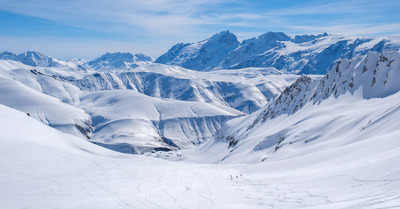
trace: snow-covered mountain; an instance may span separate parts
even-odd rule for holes
[[[400,49],[400,37],[381,37],[371,38],[351,36],[329,35],[325,33],[317,35],[299,35],[292,38],[281,32],[268,32],[257,37],[238,42],[236,36],[228,31],[224,31],[219,33],[208,39],[196,43],[188,44],[178,44],[172,47],[169,51],[158,58],[155,62],[160,63],[182,66],[190,69],[202,71],[225,69],[237,69],[249,67],[273,67],[284,72],[303,74],[326,74],[329,69],[341,58],[345,58],[350,59],[359,55],[363,55],[370,51],[382,52],[385,48],[397,51]],[[221,37],[218,41],[214,41],[213,37]]]
[[[175,66],[170,66],[159,64],[149,64],[134,68],[120,69],[116,72],[109,72],[83,71],[72,68],[67,69],[60,67],[37,67],[26,65],[20,62],[9,60],[0,60],[0,75],[3,91],[0,99],[0,103],[27,113],[45,124],[67,133],[73,134],[101,145],[121,152],[136,153],[150,152],[156,150],[171,150],[191,148],[211,138],[225,121],[259,109],[298,77],[294,75],[284,75],[275,69],[271,68],[257,68],[243,69],[235,71],[201,72],[194,71]]]
[[[107,71],[111,70],[120,69],[134,68],[141,65],[152,63],[154,60],[152,57],[144,55],[140,53],[134,55],[130,53],[122,53],[118,52],[116,53],[107,53],[98,58],[87,63],[91,68],[97,71]]]
[[[5,52],[0,53],[0,60],[11,60],[18,61],[22,63],[30,66],[39,67],[76,67],[77,64],[73,62],[70,62],[53,58],[42,53],[34,51],[28,51],[17,55],[10,52],[5,51]]]
[[[202,71],[210,69],[217,66],[224,58],[229,52],[237,48],[240,43],[235,35],[228,31],[223,31],[216,34],[209,38],[199,42],[191,44],[186,44],[180,43],[175,45],[166,53],[160,56],[155,62],[160,63],[171,65],[178,65],[190,69]],[[246,66],[249,67],[254,67],[252,66]]]
[[[0,54],[0,59],[9,60],[19,61],[20,62],[27,65],[34,66],[48,67],[51,65],[56,65],[54,64],[58,62],[56,60],[50,57],[38,52],[32,51],[28,51],[17,55],[6,51]]]
[[[127,72],[101,72],[88,75],[81,79],[73,80],[72,83],[85,91],[93,91],[123,89],[128,89],[142,93],[157,98],[174,99],[184,101],[196,101],[229,106],[245,113],[250,113],[255,111],[262,107],[271,99],[297,78],[295,75],[283,75],[278,71],[272,68],[268,69],[261,68],[241,69],[234,72],[230,71],[202,72],[198,72],[175,66],[171,66],[159,64],[150,64],[131,69]]]
[[[79,106],[91,115],[91,123],[94,129],[93,135],[90,140],[103,146],[122,152],[139,154],[141,153],[155,151],[164,151],[191,148],[198,145],[211,138],[215,131],[219,129],[223,122],[244,114],[234,109],[220,105],[218,106],[200,102],[188,102],[173,100],[166,101],[161,99],[146,96],[140,93],[129,90],[114,90],[112,91],[99,91],[82,94],[81,101]]]
[[[400,114],[399,104],[400,88],[399,80],[400,76],[400,53],[393,51],[385,51],[381,53],[372,51],[367,54],[358,56],[350,60],[342,59],[323,77],[319,79],[313,79],[304,75],[299,78],[282,92],[280,96],[259,111],[248,116],[229,121],[219,130],[214,139],[209,141],[202,149],[218,153],[217,161],[224,160],[234,162],[251,159],[255,162],[264,160],[285,158],[342,147],[350,146],[352,144],[372,143],[372,141],[381,139],[390,140],[397,134],[400,127],[396,121]]]
[[[134,55],[130,53],[123,53],[119,52],[115,53],[107,53],[98,58],[88,62],[88,61],[78,58],[66,60],[56,59],[39,52],[32,51],[28,51],[17,55],[7,51],[0,53],[0,60],[10,60],[17,61],[29,66],[38,67],[44,67],[62,69],[65,71],[82,71],[86,72],[101,71],[112,71],[117,69],[124,70],[130,69],[142,65],[151,63],[155,60],[153,58],[140,53]],[[61,72],[60,75],[66,75],[62,72]]]

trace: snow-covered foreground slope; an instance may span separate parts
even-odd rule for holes
[[[147,96],[140,93],[129,90],[115,90],[111,91],[99,91],[82,94],[81,101],[79,106],[87,112],[91,114],[94,131],[91,141],[101,144],[106,147],[123,152],[132,153],[141,153],[156,150],[171,150],[191,148],[204,142],[212,137],[213,133],[220,128],[223,122],[244,114],[234,109],[224,106],[198,102],[189,102],[174,100],[164,100],[157,98]]]
[[[398,177],[400,172],[399,140],[393,140],[392,137],[400,138],[399,131],[319,152],[282,159],[268,160],[258,164],[194,164],[182,162],[172,162],[140,156],[118,154],[90,143],[74,136],[61,133],[21,113],[7,107],[0,105],[0,174],[0,204],[2,208],[158,208],[393,208],[400,207],[400,181]]]

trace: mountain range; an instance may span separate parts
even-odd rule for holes
[[[229,31],[222,31],[206,39],[195,43],[178,43],[156,59],[142,54],[120,53],[107,53],[91,61],[77,60],[61,60],[53,58],[38,52],[30,51],[16,55],[7,51],[0,54],[0,59],[19,61],[27,65],[41,67],[66,67],[108,72],[120,69],[128,69],[154,62],[162,64],[178,66],[197,71],[209,71],[247,68],[251,67],[264,68],[275,68],[283,73],[298,74],[314,74],[325,75],[330,68],[341,58],[350,59],[358,55],[364,55],[371,51],[381,52],[385,50],[400,51],[400,38],[395,36],[381,37],[371,37],[351,36],[333,35],[325,33],[316,35],[298,35],[291,37],[281,32],[268,32],[256,37],[239,41],[235,35]]]
[[[0,185],[1,206],[5,208],[205,208],[399,208],[400,125],[398,121],[400,114],[400,38],[396,36],[371,38],[323,34],[290,36],[280,32],[270,32],[240,42],[230,31],[222,31],[200,42],[175,45],[166,53],[155,59],[142,54],[108,53],[91,61],[79,59],[61,60],[37,52],[29,51],[18,55],[8,52],[0,53]]]
[[[18,55],[8,52],[0,53],[1,80],[3,92],[9,92],[0,98],[1,103],[29,114],[36,119],[61,131],[73,134],[114,150],[131,153],[140,153],[161,150],[173,150],[191,148],[211,139],[213,135],[227,120],[246,114],[256,113],[268,106],[268,114],[274,116],[299,110],[311,99],[303,92],[315,91],[313,98],[327,98],[332,95],[342,94],[346,89],[337,90],[339,81],[329,88],[319,86],[317,90],[306,82],[315,83],[321,76],[314,74],[323,74],[331,68],[345,65],[347,59],[359,59],[364,56],[371,56],[370,52],[382,52],[400,50],[400,39],[396,37],[360,38],[324,34],[314,35],[302,35],[292,38],[281,32],[269,32],[256,37],[239,42],[234,34],[228,31],[222,31],[205,40],[190,44],[177,44],[166,53],[155,59],[142,54],[120,53],[108,53],[91,61],[79,59],[59,60],[38,52],[30,51]],[[292,84],[297,91],[289,96],[295,99],[288,104],[280,104],[287,99],[288,88]],[[170,115],[172,107],[185,110],[184,116]],[[342,82],[357,87],[357,83],[348,79]],[[118,107],[123,107],[123,111],[107,113]],[[62,109],[71,109],[63,115],[57,115]],[[387,75],[387,86],[393,76]],[[376,77],[374,81],[379,83],[382,77]],[[326,91],[326,95],[319,96],[322,90]],[[303,94],[304,98],[295,97],[299,94]],[[309,75],[299,77],[299,73]],[[382,90],[367,90],[373,92]],[[142,107],[142,103],[149,104]]]
[[[197,43],[180,43],[175,45],[167,52],[155,60],[156,63],[160,63],[172,65],[176,65],[195,70],[202,71],[206,71],[224,69],[237,69],[251,67],[273,67],[286,73],[305,74],[319,74],[323,75],[341,58],[345,58],[350,59],[358,55],[363,55],[370,51],[382,52],[385,48],[397,51],[400,49],[400,42],[398,37],[377,37],[373,38],[352,36],[330,35],[326,33],[315,35],[298,35],[293,38],[281,32],[268,32],[257,37],[244,40],[240,43],[234,34],[228,31],[223,31],[211,37]]]
[[[10,53],[3,53],[3,60],[0,60],[0,76],[2,93],[0,97],[0,103],[23,112],[43,123],[66,133],[72,134],[102,146],[125,153],[143,153],[161,150],[174,150],[191,148],[209,140],[225,121],[257,110],[263,106],[286,86],[296,79],[297,75],[284,75],[274,68],[254,68],[235,71],[199,72],[175,66],[150,63],[151,58],[127,53],[107,54],[93,61],[88,62],[80,60],[61,61],[36,52],[29,52],[14,56],[4,56]],[[42,57],[26,64],[16,61],[15,56],[34,55],[22,60],[34,57]],[[99,69],[94,68],[104,65],[109,66]],[[50,63],[61,63],[64,65],[56,65]],[[181,112],[174,112],[175,108]]]

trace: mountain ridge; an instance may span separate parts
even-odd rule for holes
[[[351,36],[330,35],[326,33],[315,35],[297,35],[293,38],[281,32],[268,32],[256,37],[244,40],[235,45],[237,47],[223,53],[217,52],[213,52],[213,48],[206,45],[211,38],[195,43],[178,44],[174,46],[167,52],[154,61],[158,63],[182,66],[194,70],[205,71],[225,69],[236,69],[250,67],[274,67],[283,72],[301,74],[319,74],[323,75],[341,58],[352,58],[358,55],[363,55],[370,51],[375,51],[382,52],[383,49],[400,50],[400,37],[376,37],[374,38]],[[207,63],[209,62],[203,59],[205,51],[208,56],[215,56],[214,60],[219,60],[220,62]],[[190,48],[199,48],[203,50],[191,51],[193,53],[184,53]]]

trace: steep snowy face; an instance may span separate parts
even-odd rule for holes
[[[200,71],[205,71],[217,66],[224,58],[228,53],[238,47],[240,43],[235,35],[228,31],[223,31],[214,35],[210,38],[196,43],[190,44],[178,44],[174,46],[166,53],[160,56],[155,62],[158,63],[173,65],[178,65],[187,68]]]
[[[237,41],[228,41],[230,47],[226,47],[219,41],[211,41],[217,36],[225,38],[221,40],[236,40],[236,38],[226,38],[227,34],[223,31],[207,40],[193,44],[180,44],[176,45],[169,51],[156,60],[156,62],[181,66],[195,70],[206,70],[237,69],[251,67],[273,67],[284,72],[303,74],[326,74],[329,70],[339,59],[344,58],[350,59],[359,55],[364,55],[370,51],[382,52],[385,48],[397,51],[400,49],[400,37],[380,37],[374,38],[350,37],[324,34],[314,35],[299,35],[292,38],[281,32],[270,32],[263,34],[258,37],[245,40],[241,43],[237,43]],[[224,48],[224,50],[217,50],[213,48]],[[231,34],[227,37],[232,37],[235,35]],[[219,35],[222,33],[226,35],[223,36]],[[214,57],[212,60],[208,57]]]
[[[264,57],[264,59],[269,56],[261,55],[269,50],[277,50],[285,47],[283,41],[288,41],[292,39],[285,34],[280,32],[269,32],[264,34],[263,34],[256,38],[247,39],[242,42],[240,46],[229,54],[223,62],[222,65],[223,68],[236,68],[234,69],[249,67],[255,67],[266,66],[265,64],[259,62],[264,62],[260,56]],[[267,66],[276,67],[271,64]]]
[[[104,71],[109,70],[120,69],[133,68],[139,66],[139,65],[148,64],[154,61],[154,59],[148,56],[141,54],[136,54],[134,55],[130,53],[124,53],[119,52],[115,53],[107,53],[100,57],[96,59],[89,62],[88,63],[89,66],[95,70],[99,70]]]
[[[314,80],[309,77],[304,75],[291,85],[284,90],[279,97],[266,108],[263,113],[263,121],[268,118],[273,118],[283,113],[293,114],[309,102],[315,104],[327,99],[332,96],[336,98],[348,92],[354,95],[358,90],[361,94],[363,99],[382,98],[397,92],[400,90],[400,84],[396,81],[400,76],[400,53],[393,51],[384,51],[381,53],[371,51],[366,55],[357,57],[351,60],[343,59],[339,60],[335,66],[320,80]]]
[[[246,117],[235,119],[226,123],[216,135],[214,143],[226,143],[228,150],[221,158],[236,154],[227,154],[238,145],[241,150],[236,152],[238,156],[242,153],[251,151],[255,153],[261,150],[266,151],[268,156],[273,154],[283,146],[287,146],[291,149],[300,149],[299,151],[308,149],[307,144],[313,141],[319,141],[316,146],[325,146],[318,143],[334,143],[331,139],[341,138],[339,144],[346,144],[352,141],[357,141],[384,133],[384,130],[393,131],[399,129],[398,125],[392,124],[394,119],[399,115],[399,105],[398,101],[400,88],[399,80],[400,76],[400,53],[393,51],[384,51],[380,53],[371,51],[367,54],[350,60],[342,59],[323,77],[319,79],[313,79],[304,75],[283,91],[281,95],[264,108]],[[362,131],[368,128],[368,131]]]

